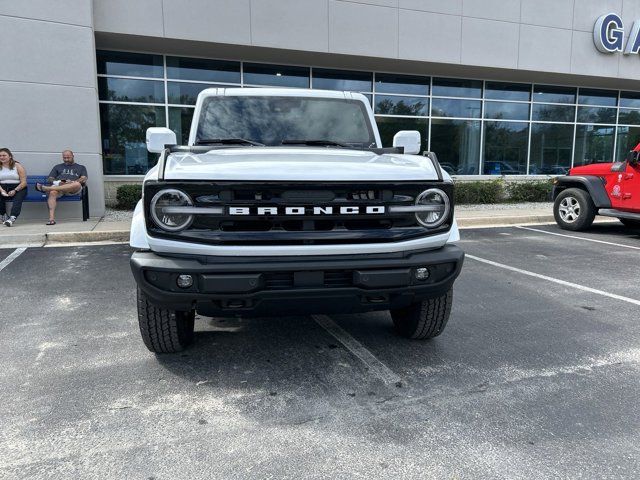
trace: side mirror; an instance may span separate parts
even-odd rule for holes
[[[419,154],[421,147],[421,137],[420,132],[416,131],[400,131],[396,133],[393,139],[393,147],[404,147],[404,154]]]
[[[626,159],[629,164],[629,165],[634,166],[638,165],[640,156],[640,151],[635,151],[631,150],[628,155]]]
[[[173,131],[165,127],[149,127],[146,132],[146,143],[148,151],[154,153],[160,153],[165,149],[167,145],[177,145],[176,135]]]

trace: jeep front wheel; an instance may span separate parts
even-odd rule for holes
[[[593,222],[596,214],[596,208],[590,196],[586,191],[576,188],[570,188],[561,192],[557,197],[554,203],[554,217],[558,225],[563,229],[575,231],[579,231],[589,228]]]
[[[144,345],[151,351],[157,353],[173,353],[181,351],[189,345],[193,339],[195,311],[186,312],[170,310],[156,305],[151,302],[145,293],[138,288],[137,293],[137,302],[139,326]]]
[[[395,328],[399,334],[407,338],[416,339],[426,339],[435,337],[441,334],[445,327],[449,318],[451,310],[453,298],[453,291],[449,290],[445,295],[425,300],[419,303],[413,304],[407,307],[399,309],[391,310],[391,315]]]

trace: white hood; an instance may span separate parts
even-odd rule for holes
[[[203,154],[175,153],[166,158],[165,180],[208,180],[233,181],[416,181],[437,179],[437,174],[429,158],[414,155],[392,154],[381,155],[366,151],[331,148],[261,147],[215,149]]]

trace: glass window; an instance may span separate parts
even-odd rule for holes
[[[111,75],[143,77],[163,78],[163,61],[161,55],[154,55],[134,53],[107,51],[97,51],[97,73]]]
[[[482,88],[482,82],[475,80],[465,80],[441,78],[433,78],[433,88],[432,95],[437,96],[462,97],[481,98]]]
[[[616,91],[589,89],[580,88],[579,104],[586,105],[613,106],[617,106],[617,97],[618,95]]]
[[[214,60],[193,58],[169,57],[166,58],[167,66],[167,78],[171,79],[203,81],[208,82],[220,82],[240,84],[241,79],[240,74],[240,62]]]
[[[402,75],[387,74],[377,73],[375,86],[376,92],[383,93],[394,93],[414,95],[429,95],[429,77]]]
[[[487,101],[485,104],[484,118],[493,119],[524,120],[529,120],[529,103],[522,103],[500,102]]]
[[[575,120],[575,106],[547,104],[533,104],[533,109],[532,116],[533,120],[545,121],[574,122]]]
[[[272,65],[254,64],[244,63],[244,84],[253,85],[279,86],[286,87],[290,87],[309,88],[309,83],[310,69],[306,67],[284,66]]]
[[[191,123],[195,109],[187,107],[169,107],[169,128],[176,133],[177,140],[180,145],[186,145],[188,141]]]
[[[485,122],[484,129],[484,151],[483,174],[512,175],[525,174],[527,165],[528,139],[528,133],[529,127],[528,123],[512,122]]]
[[[174,82],[167,82],[168,103],[172,104],[195,105],[199,92],[208,88],[223,87],[227,87],[229,86],[217,85],[210,85],[198,83]]]
[[[529,174],[565,175],[571,167],[574,126],[565,124],[533,124],[531,134],[531,145]]]
[[[152,106],[109,104],[100,104],[101,128],[101,137],[103,153],[103,166],[105,174],[144,174],[157,162],[157,154],[148,152],[145,141],[145,133],[147,128],[155,126],[165,126],[165,110],[163,106]]]
[[[531,85],[527,84],[519,84],[496,82],[487,82],[485,86],[485,99],[508,100],[529,101],[531,93]]]
[[[411,116],[428,116],[428,98],[420,97],[412,97],[396,96],[380,95],[376,95],[375,113],[380,114],[406,115]]]
[[[535,85],[534,88],[533,101],[536,102],[563,103],[576,103],[576,88],[555,86]]]
[[[272,146],[281,145],[284,140],[327,140],[359,146],[368,147],[376,142],[365,105],[362,101],[306,97],[283,97],[237,96],[235,97],[208,97],[203,103],[201,116],[199,120],[197,136],[199,140],[227,138],[242,138]]]
[[[437,117],[477,118],[480,118],[481,108],[481,101],[477,100],[468,100],[450,99],[432,98],[432,116]]]
[[[621,92],[620,105],[622,107],[640,108],[640,92]]]
[[[479,173],[480,146],[480,121],[462,120],[434,119],[431,126],[431,150],[435,152],[443,169],[451,174],[472,175]]]
[[[592,107],[578,107],[577,121],[583,123],[616,123],[616,108]]]
[[[577,125],[576,130],[574,166],[594,163],[612,162],[614,136],[615,127],[611,126],[581,125]]]
[[[372,73],[362,72],[356,72],[337,70],[320,69],[313,68],[313,89],[320,89],[345,91],[372,92],[373,77]]]
[[[164,82],[152,80],[139,80],[105,77],[98,77],[99,99],[104,100],[128,102],[153,103],[164,103]]]
[[[640,110],[626,109],[619,109],[619,115],[618,124],[640,125]]]
[[[395,134],[402,130],[416,130],[420,132],[422,145],[420,154],[427,149],[428,135],[428,119],[414,118],[388,117],[376,117],[376,121],[379,131],[383,148],[384,147],[391,147],[393,143],[393,138]]]
[[[616,150],[616,161],[624,161],[629,152],[635,148],[640,142],[640,127],[630,127],[622,126],[618,128],[618,134]]]

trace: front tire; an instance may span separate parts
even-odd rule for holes
[[[554,217],[557,223],[562,229],[574,231],[580,231],[589,228],[592,224],[596,214],[596,208],[588,192],[577,188],[568,188],[560,193],[557,197],[554,203]]]
[[[403,337],[414,339],[426,339],[436,337],[442,333],[446,325],[450,315],[453,299],[453,291],[449,290],[445,295],[425,300],[400,309],[391,310],[391,315],[396,331]]]
[[[144,345],[153,353],[175,353],[183,350],[193,341],[195,311],[186,312],[176,311],[160,307],[152,303],[144,292],[137,288],[137,302],[139,326]]]
[[[619,218],[619,219],[623,224],[625,226],[632,229],[640,229],[640,220],[636,220],[624,218]]]

